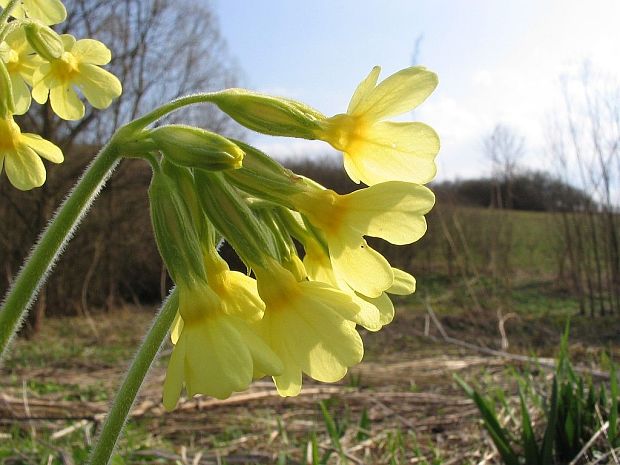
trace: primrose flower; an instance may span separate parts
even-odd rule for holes
[[[179,284],[179,315],[172,334],[175,345],[168,365],[163,393],[163,402],[166,409],[171,410],[175,407],[184,384],[189,395],[206,394],[221,399],[229,397],[231,393],[246,390],[256,373],[277,375],[282,372],[282,363],[262,339],[254,333],[243,319],[228,314],[226,310],[230,310],[219,295],[204,282],[196,282],[190,286]],[[247,307],[251,307],[254,302],[248,302]]]
[[[303,260],[309,279],[330,284],[351,295],[353,301],[359,305],[364,317],[360,324],[370,331],[377,331],[392,321],[394,316],[394,307],[387,294],[408,295],[415,291],[415,280],[413,276],[397,268],[392,268],[394,279],[394,284],[378,297],[372,298],[357,293],[344,282],[336,278],[328,254],[323,251],[321,246],[314,241],[306,241],[305,246],[306,253]]]
[[[23,29],[18,28],[7,35],[4,42],[0,43],[0,58],[5,64],[10,77],[12,88],[15,107],[15,114],[21,115],[25,113],[30,106],[31,100],[31,95],[29,87],[33,84],[32,78],[35,69],[43,63],[40,57],[36,55],[26,39]]]
[[[53,111],[60,117],[66,120],[76,120],[84,117],[85,109],[74,88],[78,88],[91,105],[98,109],[103,109],[108,107],[114,99],[121,95],[122,89],[121,83],[114,75],[98,66],[111,62],[111,52],[105,45],[98,41],[91,39],[77,40],[70,35],[60,35],[65,50],[60,57],[43,64],[36,69],[33,76],[33,98],[40,104],[45,103],[49,97]]]
[[[21,0],[13,10],[11,15],[17,18],[23,18],[26,16],[32,19],[38,20],[48,25],[58,24],[64,21],[67,15],[66,9],[60,0]],[[6,8],[10,0],[0,0],[0,7]]]
[[[432,180],[436,172],[434,159],[439,150],[439,139],[434,130],[425,124],[418,122],[392,122],[383,120],[412,110],[424,101],[434,90],[438,81],[436,75],[422,67],[413,67],[402,70],[392,75],[377,85],[380,67],[375,67],[366,79],[360,83],[350,102],[347,113],[336,115],[322,122],[322,128],[315,134],[318,139],[325,141],[344,153],[344,167],[350,178],[357,183],[361,181],[368,185],[394,180],[423,184]]]
[[[334,382],[344,378],[348,368],[360,362],[363,356],[363,343],[355,328],[360,309],[349,295],[326,284],[312,281],[297,281],[291,273],[273,260],[268,266],[255,268],[258,282],[258,291],[266,306],[263,318],[254,325],[257,331],[279,357],[283,364],[283,371],[273,377],[278,393],[283,396],[295,396],[300,392],[302,381],[302,372],[319,381],[326,382]]]
[[[331,190],[325,189],[310,190],[292,197],[292,202],[298,211],[305,215],[312,224],[320,229],[325,237],[336,280],[345,282],[348,286],[357,292],[371,298],[377,298],[394,284],[394,274],[392,268],[386,259],[368,245],[363,236],[379,237],[393,244],[400,245],[412,243],[422,237],[426,230],[426,223],[424,216],[434,205],[434,194],[424,186],[400,181],[391,181],[358,190],[346,195],[340,195]]]
[[[44,165],[40,156],[54,163],[60,163],[64,160],[62,152],[57,146],[35,134],[23,133],[10,115],[0,119],[0,173],[4,164],[10,183],[19,190],[28,190],[40,186],[45,182],[46,174]]]

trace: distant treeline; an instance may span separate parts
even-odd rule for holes
[[[509,179],[495,179],[488,177],[441,182],[434,185],[433,189],[438,197],[449,200],[458,205],[474,207],[490,207],[528,211],[577,211],[582,210],[594,204],[592,199],[588,194],[545,172],[539,171],[528,171],[516,175]]]

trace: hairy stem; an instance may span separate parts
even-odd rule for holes
[[[30,306],[36,298],[39,289],[79,223],[117,164],[119,159],[118,148],[113,139],[98,154],[87,169],[40,238],[34,249],[17,276],[0,309],[0,360],[2,359],[12,338],[17,331]]]

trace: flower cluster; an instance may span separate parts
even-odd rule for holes
[[[353,180],[367,185],[344,196],[294,173],[254,147],[195,128],[169,125],[147,130],[140,136],[155,171],[150,189],[151,213],[158,248],[179,292],[178,313],[171,333],[174,346],[164,386],[164,406],[173,410],[184,388],[189,396],[204,394],[222,398],[247,388],[254,379],[271,376],[281,396],[294,396],[300,392],[303,374],[321,382],[338,382],[363,356],[363,345],[357,326],[376,332],[395,317],[389,294],[406,295],[415,291],[415,278],[393,266],[366,242],[366,237],[377,237],[396,245],[411,244],[426,232],[425,214],[434,206],[434,194],[423,185],[434,177],[439,141],[434,131],[423,123],[384,121],[387,117],[407,112],[422,102],[436,88],[436,75],[419,66],[400,71],[377,85],[378,67],[356,88],[347,113],[329,117],[299,102],[233,89],[210,94],[210,101],[247,128],[267,134],[323,140],[343,152],[346,171]],[[248,275],[232,271],[218,253],[218,244],[225,239],[248,267]]]
[[[14,19],[0,24],[0,172],[4,164],[10,182],[18,189],[27,190],[41,186],[45,181],[47,172],[39,156],[55,163],[63,162],[63,155],[58,147],[37,135],[22,133],[13,117],[27,112],[33,99],[41,105],[49,100],[52,110],[61,118],[67,120],[78,120],[84,116],[85,107],[76,90],[96,109],[106,109],[122,92],[121,84],[115,76],[100,67],[110,62],[111,54],[105,45],[93,39],[77,40],[69,34],[59,35],[49,26],[64,22],[67,13],[60,0],[23,0],[16,2],[0,0],[0,7],[4,8],[2,15],[6,20],[10,15]]]

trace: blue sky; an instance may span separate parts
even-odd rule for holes
[[[545,121],[561,111],[560,79],[578,79],[586,61],[597,71],[620,82],[620,1],[616,0],[463,0],[305,1],[263,0],[259,1],[213,0],[223,34],[245,74],[244,84],[252,89],[299,99],[328,115],[344,112],[356,84],[376,65],[382,65],[383,77],[411,65],[417,37],[421,37],[417,62],[438,73],[441,86],[413,115],[413,119],[426,122],[437,130],[442,140],[442,149],[438,159],[440,179],[475,176],[489,171],[481,147],[483,138],[498,123],[507,124],[526,139],[527,154],[522,163],[532,167],[547,168],[545,145]],[[323,143],[278,138],[257,137],[252,141],[273,155],[317,156],[331,152]]]

